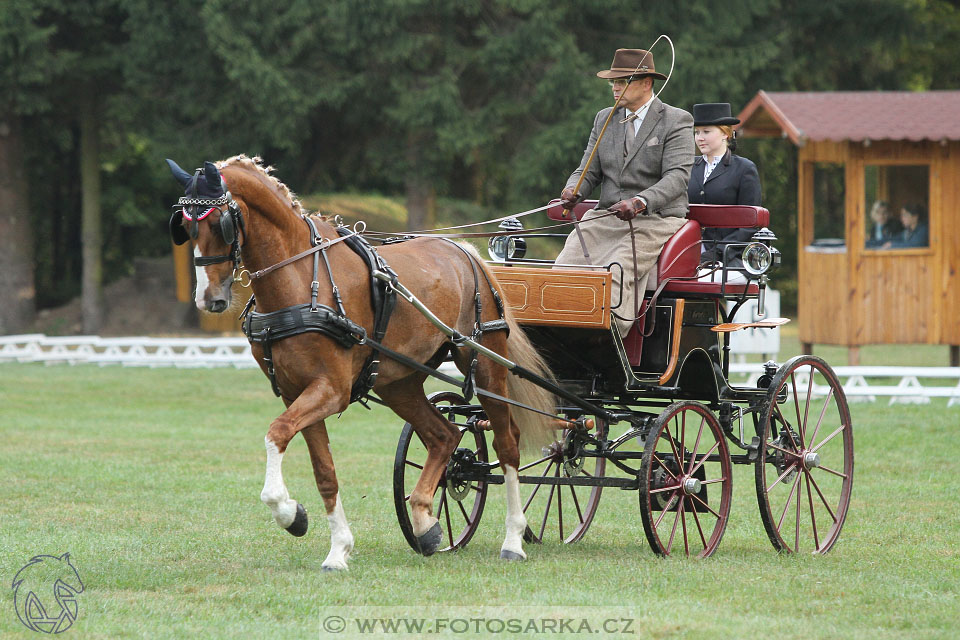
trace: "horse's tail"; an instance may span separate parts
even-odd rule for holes
[[[532,411],[517,407],[511,407],[511,413],[521,432],[520,446],[526,450],[538,450],[545,445],[553,442],[557,439],[556,397],[548,390],[526,379],[512,373],[507,378],[508,398],[538,410]],[[505,316],[509,329],[509,335],[507,343],[509,359],[519,366],[555,384],[554,376],[547,364],[513,317],[509,308],[505,306]]]
[[[510,372],[507,378],[507,395],[510,399],[537,410],[533,411],[517,407],[511,407],[511,415],[521,432],[520,444],[523,449],[539,451],[542,446],[555,442],[557,425],[556,414],[557,401],[553,393],[534,383]],[[506,357],[519,366],[554,384],[556,379],[544,359],[537,351],[515,319],[509,307],[504,304],[504,314],[508,327],[507,353]],[[473,247],[464,243],[460,246],[466,247],[484,271],[489,281],[494,284],[502,297],[502,290],[495,276]]]

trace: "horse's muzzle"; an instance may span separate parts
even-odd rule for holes
[[[207,307],[207,311],[214,313],[221,313],[227,309],[228,303],[225,299],[221,298],[217,298],[209,301],[206,305]]]

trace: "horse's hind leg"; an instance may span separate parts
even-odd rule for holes
[[[338,490],[338,485],[327,432],[324,423],[321,422],[305,429],[301,432],[308,446],[317,486],[324,502],[331,533],[331,548],[322,565],[323,570],[327,571],[347,569],[347,560],[353,548],[354,540],[345,516]]]
[[[419,478],[409,498],[412,530],[420,545],[420,551],[426,556],[432,555],[439,547],[442,539],[442,529],[437,518],[433,513],[433,498],[446,465],[460,439],[460,434],[425,397],[422,386],[423,379],[408,378],[377,389],[379,395],[397,415],[411,424],[427,450],[427,457]]]
[[[493,427],[493,447],[497,454],[503,473],[507,504],[507,512],[505,522],[505,537],[501,549],[500,558],[508,560],[522,560],[527,557],[522,547],[522,535],[527,525],[521,504],[518,475],[519,461],[519,439],[520,431],[510,416],[510,408],[502,402],[492,399],[481,397],[480,401]],[[495,392],[502,396],[502,392]]]
[[[505,537],[501,549],[500,558],[508,560],[522,560],[527,557],[522,547],[522,536],[527,524],[521,504],[518,475],[520,430],[512,418],[510,406],[503,402],[492,398],[481,396],[479,400],[490,421],[494,434],[492,445],[497,454],[503,473],[507,504],[507,513],[505,521]],[[476,383],[482,388],[502,396],[507,394],[506,376],[510,374],[502,367],[483,357],[478,360]]]

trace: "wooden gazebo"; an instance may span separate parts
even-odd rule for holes
[[[851,365],[859,362],[859,346],[869,344],[950,344],[950,365],[960,366],[960,116],[960,91],[908,92],[833,92],[777,93],[760,91],[740,113],[739,136],[789,138],[798,148],[798,221],[799,335],[805,351],[812,352],[814,343],[848,346]],[[878,201],[884,202],[896,222],[903,207],[927,213],[928,234],[900,232],[885,242],[874,240],[870,211]]]

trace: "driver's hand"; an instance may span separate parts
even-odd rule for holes
[[[572,187],[565,187],[561,193],[560,198],[562,207],[567,210],[571,210],[580,202],[584,199],[584,195],[575,192]]]
[[[614,212],[618,218],[625,221],[629,221],[638,215],[644,212],[646,207],[639,196],[635,196],[629,199],[619,201],[610,207],[609,211]]]

